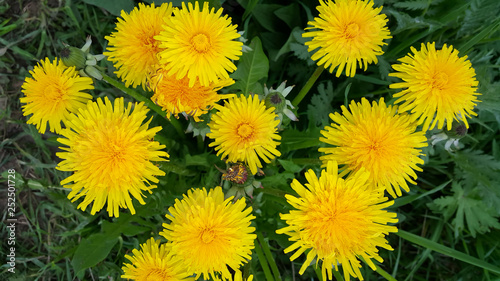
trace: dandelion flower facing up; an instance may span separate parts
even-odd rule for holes
[[[23,116],[33,115],[27,120],[27,124],[34,124],[40,133],[45,133],[47,128],[47,122],[49,123],[50,131],[59,134],[62,129],[61,122],[65,122],[71,112],[77,112],[79,108],[85,107],[87,101],[93,99],[91,95],[82,91],[94,89],[92,79],[88,77],[80,77],[74,67],[67,67],[57,58],[52,62],[47,58],[39,62],[30,73],[32,78],[27,77],[22,87],[22,91],[25,95],[19,99],[22,104]]]
[[[251,207],[245,209],[246,205],[243,198],[232,204],[232,197],[224,200],[224,194],[220,186],[207,192],[205,188],[189,190],[180,202],[177,198],[174,207],[170,207],[166,216],[171,222],[163,225],[164,229],[160,234],[168,240],[173,254],[183,262],[189,274],[196,274],[196,280],[202,273],[204,279],[215,278],[218,273],[223,278],[228,279],[232,277],[227,267],[237,270],[245,261],[251,259],[251,252],[254,247],[255,228],[250,226],[251,220],[255,218],[251,213]]]
[[[405,82],[391,84],[390,88],[397,89],[402,87],[402,91],[393,96],[397,98],[396,103],[403,103],[399,106],[401,111],[410,111],[418,120],[418,124],[423,124],[423,131],[432,130],[437,124],[437,128],[441,129],[446,121],[447,129],[451,131],[453,120],[463,121],[468,129],[467,117],[478,115],[472,110],[478,101],[476,93],[478,82],[475,78],[475,72],[466,56],[458,58],[458,51],[451,46],[444,45],[441,50],[435,50],[435,43],[422,44],[420,52],[411,46],[412,53],[398,60],[402,63],[392,67],[398,72],[388,75],[400,78]]]
[[[312,56],[312,60],[319,60],[317,64],[322,65],[326,68],[330,67],[329,71],[332,73],[337,66],[336,76],[339,77],[345,67],[346,76],[354,77],[357,63],[366,70],[369,63],[378,63],[377,56],[383,54],[381,46],[386,44],[382,40],[392,38],[386,24],[388,20],[384,14],[379,14],[383,7],[373,8],[373,1],[349,0],[337,0],[334,2],[321,0],[320,4],[317,8],[319,12],[319,16],[307,24],[312,26],[305,29],[318,29],[320,30],[304,32],[303,37],[313,37],[311,41],[305,43],[308,47],[309,52],[318,49]]]
[[[161,150],[164,146],[153,140],[156,133],[161,130],[161,126],[147,129],[151,120],[143,123],[149,110],[143,103],[135,104],[133,112],[131,103],[125,108],[123,98],[115,99],[114,106],[106,96],[104,103],[100,98],[95,102],[89,102],[86,108],[80,110],[78,115],[73,115],[68,118],[68,128],[63,130],[61,134],[65,138],[58,138],[59,142],[68,147],[59,147],[65,151],[55,154],[63,160],[56,168],[62,171],[70,171],[74,173],[60,183],[65,186],[72,189],[68,196],[73,202],[84,196],[84,199],[77,207],[83,210],[93,201],[91,212],[92,216],[107,203],[107,210],[110,216],[119,217],[119,208],[129,208],[133,215],[135,211],[130,194],[144,205],[142,190],[146,190],[151,193],[150,189],[157,188],[149,182],[158,183],[157,177],[166,174],[150,161],[166,161],[167,153]]]
[[[364,97],[360,103],[351,102],[349,110],[342,105],[342,116],[338,113],[329,114],[334,123],[324,129],[321,133],[320,141],[335,146],[319,148],[320,152],[327,154],[320,157],[324,164],[332,160],[343,166],[342,176],[348,173],[355,173],[364,168],[370,173],[368,184],[381,191],[386,190],[392,197],[401,196],[401,187],[408,193],[409,189],[406,181],[416,184],[411,178],[416,179],[417,175],[413,170],[422,171],[417,165],[425,163],[419,157],[422,153],[420,148],[427,146],[426,138],[423,132],[415,132],[416,125],[410,122],[410,118],[408,114],[398,115],[396,106],[386,106],[383,99],[371,105]]]
[[[190,88],[194,85],[198,79],[202,86],[208,86],[220,79],[229,79],[228,72],[233,72],[237,68],[231,60],[238,60],[242,53],[243,42],[233,40],[240,37],[236,30],[236,25],[231,25],[231,19],[226,16],[221,17],[222,8],[215,12],[213,7],[210,11],[208,2],[204,2],[201,11],[198,3],[188,3],[188,8],[183,1],[181,9],[174,10],[174,16],[166,19],[164,29],[156,38],[161,42],[160,47],[165,49],[160,54],[162,63],[166,64],[170,75],[176,74],[178,79],[188,75]]]
[[[154,238],[150,238],[146,243],[140,245],[141,250],[135,249],[132,251],[133,255],[124,255],[131,263],[125,263],[122,269],[125,273],[120,277],[139,281],[166,281],[189,280],[184,278],[189,276],[185,271],[185,267],[182,267],[182,263],[170,254],[167,244],[160,245],[160,240],[155,240]]]
[[[276,231],[279,234],[286,234],[294,244],[285,249],[285,253],[297,250],[290,258],[291,262],[308,250],[306,259],[299,271],[301,275],[315,258],[322,261],[322,272],[323,280],[332,279],[332,267],[338,272],[338,262],[342,265],[345,280],[349,280],[351,276],[364,280],[359,269],[361,265],[357,257],[362,257],[371,268],[375,269],[372,259],[383,263],[383,259],[379,256],[377,247],[393,250],[384,237],[391,232],[397,232],[397,228],[387,224],[397,222],[396,214],[388,212],[382,209],[392,205],[394,201],[387,201],[387,198],[379,196],[377,192],[365,186],[370,173],[363,170],[349,177],[345,180],[338,176],[337,163],[333,162],[328,162],[326,170],[322,170],[319,180],[311,169],[305,175],[308,183],[304,186],[295,179],[290,186],[297,192],[298,196],[285,195],[288,202],[296,210],[292,210],[287,214],[280,214],[281,219],[285,221],[287,226]]]
[[[124,81],[126,86],[132,85],[134,88],[141,84],[145,89],[147,75],[154,70],[154,67],[158,62],[157,56],[160,51],[160,43],[154,37],[159,34],[164,23],[164,18],[171,17],[173,9],[171,3],[164,3],[159,7],[155,7],[154,3],[149,6],[139,3],[139,8],[135,8],[128,14],[122,11],[116,26],[116,31],[109,36],[104,37],[109,41],[108,51],[104,53],[118,70],[115,74]]]
[[[226,103],[224,107],[218,105],[214,106],[219,110],[216,114],[212,115],[212,119],[209,125],[211,131],[207,136],[215,141],[209,144],[210,147],[215,146],[218,155],[222,154],[221,159],[228,157],[227,162],[243,162],[247,164],[252,174],[256,174],[259,168],[263,168],[259,158],[270,164],[270,160],[282,154],[276,148],[281,138],[277,133],[277,127],[280,121],[274,112],[274,108],[266,108],[263,101],[259,100],[257,95],[246,97],[242,96],[229,99]]]
[[[224,97],[216,92],[224,87],[229,86],[235,82],[231,79],[225,79],[209,84],[209,86],[203,86],[197,81],[193,86],[189,86],[189,79],[185,77],[177,79],[175,75],[168,75],[167,71],[163,68],[158,68],[153,76],[149,80],[150,87],[152,87],[154,92],[152,100],[162,108],[167,114],[168,119],[172,115],[177,118],[179,113],[185,113],[193,117],[196,121],[200,121],[199,116],[207,112],[208,109],[212,108],[215,103]]]

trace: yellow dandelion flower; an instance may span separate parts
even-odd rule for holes
[[[338,176],[337,163],[333,162],[328,162],[326,170],[322,170],[319,180],[312,170],[307,171],[305,175],[308,183],[304,186],[294,178],[291,186],[299,196],[285,195],[288,203],[297,210],[292,210],[287,214],[280,214],[281,219],[285,221],[287,226],[276,231],[279,234],[286,234],[294,244],[285,249],[285,253],[296,251],[290,258],[291,262],[308,250],[306,259],[299,271],[301,275],[315,258],[322,261],[322,272],[323,280],[327,280],[326,274],[331,281],[333,266],[338,272],[338,262],[342,265],[345,279],[349,280],[351,276],[364,280],[359,270],[361,266],[357,257],[362,257],[371,268],[375,270],[372,259],[383,263],[383,259],[379,256],[377,247],[393,250],[384,237],[390,232],[397,232],[397,228],[387,224],[397,222],[396,214],[388,212],[382,209],[392,205],[394,201],[387,201],[387,197],[381,197],[375,190],[365,188],[366,182],[370,174],[364,170],[350,176],[345,180]]]
[[[239,270],[236,270],[232,278],[224,279],[222,279],[216,276],[214,279],[214,281],[221,281],[225,280],[232,281],[252,281],[253,279],[253,275],[249,275],[247,279],[244,278],[243,274],[244,273]]]
[[[281,138],[277,133],[277,127],[280,121],[274,112],[274,108],[266,108],[263,101],[259,101],[258,95],[246,97],[242,96],[233,98],[226,102],[224,107],[218,105],[214,106],[219,110],[216,114],[212,115],[212,119],[209,125],[211,132],[206,135],[215,141],[209,144],[210,147],[215,146],[218,155],[222,154],[221,158],[228,157],[227,162],[245,162],[248,166],[253,174],[256,174],[258,169],[263,167],[258,157],[263,159],[266,163],[270,163],[270,160],[281,154],[276,148]]]
[[[151,119],[143,124],[149,109],[142,103],[134,105],[133,112],[131,103],[125,108],[123,98],[114,99],[114,107],[106,96],[104,103],[100,98],[95,102],[89,102],[86,108],[81,109],[78,116],[73,114],[67,121],[68,127],[60,133],[66,138],[58,138],[59,142],[68,147],[59,147],[66,152],[55,153],[63,160],[56,168],[62,171],[73,171],[72,175],[60,182],[63,186],[73,189],[68,196],[73,202],[84,196],[84,199],[77,207],[84,211],[88,205],[93,202],[91,214],[95,214],[107,203],[107,210],[110,216],[119,216],[119,208],[129,208],[133,215],[135,211],[130,194],[142,204],[144,203],[142,190],[150,192],[157,185],[150,185],[150,182],[157,183],[157,177],[166,174],[150,161],[166,161],[167,153],[161,150],[164,146],[153,140],[156,133],[161,130],[161,127],[148,128]]]
[[[128,88],[131,84],[134,88],[140,84],[145,89],[147,75],[154,70],[154,66],[159,62],[157,56],[161,49],[160,44],[154,37],[160,33],[164,20],[172,15],[173,8],[171,3],[164,3],[159,7],[155,7],[154,3],[149,6],[139,3],[139,8],[136,7],[128,14],[122,10],[121,15],[122,18],[118,18],[116,29],[111,35],[105,37],[109,42],[108,51],[104,53],[117,69],[116,75],[123,80]]]
[[[243,197],[232,204],[232,197],[224,199],[223,189],[219,186],[207,192],[205,188],[189,190],[180,202],[177,198],[174,207],[170,207],[166,216],[171,222],[163,225],[164,229],[160,234],[166,238],[171,245],[171,252],[183,262],[189,274],[196,274],[197,279],[202,273],[204,279],[213,278],[218,274],[227,279],[232,277],[227,267],[237,270],[245,262],[251,258],[251,252],[254,247],[255,228],[250,226],[251,220],[255,218],[251,213],[251,207],[245,209],[246,205]]]
[[[146,243],[140,245],[141,250],[135,249],[132,251],[133,255],[124,255],[131,263],[125,263],[122,269],[125,273],[120,277],[139,281],[166,281],[189,280],[193,278],[185,278],[189,276],[185,271],[185,269],[180,261],[170,254],[167,244],[160,245],[160,240],[155,240],[154,238],[150,238]]]
[[[46,130],[48,121],[50,127],[50,131],[58,134],[62,129],[61,122],[65,121],[71,112],[77,112],[79,108],[85,107],[87,101],[93,99],[91,95],[82,91],[87,90],[94,89],[92,79],[88,77],[80,77],[74,67],[67,67],[60,61],[56,57],[52,63],[47,57],[45,60],[40,61],[30,73],[32,78],[27,77],[22,87],[22,91],[25,96],[20,98],[20,102],[24,104],[22,107],[24,116],[32,115],[27,121],[28,124],[34,124],[39,132],[43,134]]]
[[[208,2],[204,2],[200,12],[199,3],[188,3],[188,8],[183,1],[181,9],[174,10],[174,16],[166,19],[164,30],[155,38],[161,42],[160,47],[165,49],[160,52],[161,62],[166,64],[170,75],[176,74],[177,79],[187,76],[189,80],[189,86],[192,87],[198,79],[202,86],[206,86],[221,79],[229,79],[228,72],[233,72],[237,68],[231,60],[238,60],[242,53],[242,42],[233,40],[240,37],[236,30],[236,25],[231,25],[231,19],[226,16],[222,16],[222,8],[215,12],[213,7],[210,11]]]
[[[400,78],[405,82],[391,84],[390,88],[401,88],[405,89],[393,96],[397,98],[396,103],[403,103],[400,107],[401,112],[411,110],[412,115],[418,118],[418,124],[423,124],[423,131],[434,128],[437,123],[437,128],[441,129],[446,121],[447,129],[451,131],[453,119],[463,121],[468,129],[467,117],[478,115],[472,110],[478,101],[476,93],[478,82],[475,78],[475,72],[466,56],[459,57],[456,49],[445,44],[441,50],[435,50],[435,42],[426,45],[422,43],[420,52],[411,46],[412,53],[398,60],[402,63],[392,66],[397,72],[388,75]]]
[[[312,60],[319,60],[317,64],[322,65],[326,68],[330,67],[329,71],[332,73],[335,67],[337,67],[336,76],[339,77],[345,67],[346,76],[354,77],[356,70],[356,66],[359,62],[360,69],[364,65],[365,72],[369,63],[378,63],[377,56],[383,54],[381,46],[386,44],[382,40],[392,38],[386,24],[388,20],[384,14],[379,14],[383,7],[373,8],[373,1],[347,0],[337,0],[334,2],[321,0],[320,4],[317,8],[320,16],[307,23],[312,26],[305,29],[320,29],[315,31],[310,31],[303,34],[303,37],[313,37],[312,40],[305,43],[308,47],[309,52],[318,49],[312,56]]]
[[[183,112],[194,117],[195,121],[199,121],[199,116],[207,112],[208,109],[212,108],[215,103],[220,100],[223,96],[217,94],[217,91],[224,87],[229,86],[235,82],[231,79],[226,79],[211,83],[207,86],[203,86],[197,81],[191,88],[189,85],[189,80],[186,76],[178,80],[175,75],[168,75],[168,71],[163,67],[157,69],[155,74],[149,80],[150,85],[153,89],[154,93],[152,100],[166,111],[169,119],[171,114],[177,118],[179,113]]]
[[[333,122],[331,127],[327,126],[321,133],[320,141],[335,146],[319,148],[320,152],[327,153],[319,158],[325,163],[332,160],[343,166],[342,176],[350,172],[355,173],[363,168],[370,172],[369,183],[378,190],[386,189],[392,197],[401,196],[401,187],[408,193],[409,189],[406,181],[416,184],[411,178],[416,179],[417,175],[414,170],[423,171],[416,165],[425,163],[419,157],[422,153],[420,148],[427,146],[424,132],[415,132],[416,125],[410,122],[410,117],[406,114],[397,114],[398,106],[386,106],[383,99],[371,105],[364,97],[360,104],[352,101],[349,107],[350,111],[342,105],[342,116],[338,113],[329,115]]]

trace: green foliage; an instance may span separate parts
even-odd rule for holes
[[[261,80],[267,77],[269,69],[269,62],[266,55],[263,51],[261,42],[259,38],[255,37],[252,41],[249,46],[252,50],[243,54],[238,65],[238,69],[230,76],[237,82],[231,87],[239,90],[245,94],[251,93],[262,94],[264,93],[262,84],[258,83]]]
[[[299,122],[283,122],[279,158],[263,166],[264,175],[255,177],[262,184],[247,201],[256,217],[253,223],[259,236],[252,259],[244,268],[256,280],[318,280],[317,271],[311,266],[301,276],[297,273],[305,257],[290,261],[290,255],[282,251],[293,243],[284,235],[275,234],[275,230],[286,226],[279,216],[291,209],[284,196],[295,193],[290,186],[293,178],[304,184],[304,172],[309,169],[321,172],[319,132],[332,121],[327,116],[352,99],[358,101],[364,96],[371,101],[383,98],[390,104],[396,91],[387,86],[399,80],[388,76],[397,60],[410,52],[411,45],[419,50],[421,43],[436,41],[437,46],[448,44],[458,48],[461,56],[468,55],[479,81],[477,115],[470,119],[468,135],[458,141],[458,147],[445,148],[446,140],[429,144],[424,153],[425,164],[410,192],[396,199],[390,210],[398,213],[400,234],[387,236],[394,251],[379,250],[384,263],[375,263],[381,269],[376,273],[363,263],[362,273],[366,280],[480,280],[498,280],[500,261],[500,145],[500,15],[500,2],[496,0],[378,0],[375,5],[382,5],[392,37],[383,48],[384,54],[365,71],[360,71],[352,78],[323,72],[296,110]],[[176,126],[151,111],[152,125],[163,127],[156,139],[167,146],[171,161],[158,164],[165,173],[142,205],[135,201],[136,215],[123,211],[118,218],[109,218],[105,210],[94,215],[76,208],[78,204],[67,199],[69,190],[60,186],[60,181],[70,174],[54,169],[60,160],[54,154],[60,151],[57,135],[50,133],[40,135],[32,125],[27,125],[19,100],[22,82],[39,59],[57,56],[64,43],[80,48],[89,34],[93,37],[92,54],[102,53],[107,46],[106,36],[113,32],[120,10],[131,11],[138,1],[18,1],[6,0],[0,6],[0,160],[3,187],[6,169],[15,168],[18,227],[17,248],[19,274],[12,276],[2,267],[0,280],[120,280],[127,254],[151,237],[158,238],[169,207],[190,188],[222,186],[227,190],[231,185],[222,179],[219,169],[227,166],[208,145],[212,140],[183,133],[188,123],[180,117]],[[318,1],[309,0],[299,1],[255,0],[213,1],[209,6],[223,8],[249,40],[246,45],[253,49],[234,61],[238,68],[231,76],[237,82],[226,93],[263,93],[263,85],[278,85],[284,81],[295,86],[287,98],[292,101],[317,67],[305,43],[309,38],[302,37],[308,22],[318,15]],[[102,81],[95,81],[94,96],[125,97],[123,92]],[[112,64],[104,60],[99,62],[109,76],[114,76]],[[147,100],[151,93],[137,89],[142,99]],[[440,129],[426,133],[429,139],[440,134]],[[2,241],[0,253],[5,254],[8,246]],[[0,235],[7,237],[7,229],[1,228]],[[183,1],[176,0],[173,5],[179,7]],[[158,5],[169,1],[149,1]]]

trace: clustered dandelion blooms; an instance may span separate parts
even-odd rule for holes
[[[437,123],[437,128],[441,129],[446,121],[448,131],[452,128],[453,120],[462,120],[468,129],[467,117],[478,115],[472,111],[477,102],[477,88],[478,82],[475,78],[475,72],[466,56],[459,57],[456,49],[445,44],[441,50],[436,50],[435,43],[422,44],[419,51],[411,47],[412,53],[400,59],[401,64],[392,65],[397,72],[388,75],[400,78],[403,82],[391,84],[389,88],[404,89],[400,92],[393,95],[397,98],[396,103],[403,103],[399,106],[401,111],[410,111],[413,116],[418,119],[418,124],[423,124],[423,130],[433,129]]]
[[[363,169],[367,170],[370,174],[368,183],[376,189],[387,190],[392,197],[401,196],[401,187],[408,193],[409,189],[406,181],[415,184],[414,180],[417,176],[414,170],[423,171],[417,164],[424,164],[423,160],[418,157],[422,155],[421,148],[426,146],[426,138],[423,132],[416,132],[416,125],[410,122],[410,118],[407,114],[399,115],[397,106],[386,106],[384,100],[370,104],[364,97],[359,104],[352,101],[348,109],[342,105],[342,115],[338,113],[329,114],[334,123],[326,127],[321,133],[320,141],[335,146],[318,148],[320,152],[327,154],[320,157],[324,164],[332,160],[337,162],[344,170],[342,174],[355,173]]]
[[[67,147],[59,147],[64,151],[55,154],[62,159],[56,168],[62,171],[70,171],[74,173],[60,183],[71,190],[67,197],[73,202],[84,196],[84,199],[77,207],[84,211],[88,205],[93,202],[91,214],[96,214],[107,202],[107,210],[110,216],[119,216],[119,208],[129,208],[133,215],[135,211],[130,194],[142,204],[145,204],[142,191],[149,191],[157,186],[149,183],[158,183],[157,177],[166,174],[151,161],[166,161],[167,153],[161,150],[164,146],[153,140],[156,133],[161,130],[161,126],[147,129],[151,120],[143,123],[149,110],[143,103],[135,104],[133,111],[131,102],[125,109],[124,98],[115,99],[114,104],[106,97],[103,102],[100,98],[95,102],[89,102],[85,108],[80,110],[78,115],[72,114],[67,120],[68,128],[61,131],[62,138],[57,140]]]
[[[231,19],[226,16],[222,16],[222,8],[215,12],[215,8],[209,9],[209,2],[204,2],[201,11],[198,3],[188,3],[188,7],[183,1],[182,8],[174,10],[174,16],[166,19],[163,29],[155,39],[161,41],[160,45],[163,49],[160,53],[160,62],[166,65],[169,75],[175,74],[178,79],[188,76],[190,88],[198,81],[203,86],[208,86],[220,79],[229,79],[228,72],[232,72],[237,69],[232,60],[238,60],[242,53],[243,42],[234,40],[240,37],[236,29],[236,25],[231,24]]]
[[[263,167],[258,157],[263,159],[265,163],[270,163],[270,160],[282,154],[276,148],[281,138],[277,133],[277,127],[280,122],[273,110],[274,108],[266,108],[263,101],[260,101],[257,95],[246,97],[242,96],[229,99],[224,106],[214,105],[218,112],[212,115],[212,119],[209,125],[211,132],[206,135],[215,141],[208,145],[214,147],[218,155],[222,154],[221,158],[228,157],[227,162],[231,162],[235,163],[240,161],[247,164],[252,174],[256,174],[258,169]]]
[[[141,84],[145,89],[147,76],[154,68],[158,61],[157,55],[161,51],[160,44],[154,37],[160,34],[164,20],[172,15],[173,8],[171,3],[165,3],[158,7],[155,7],[154,3],[149,6],[139,3],[138,8],[136,7],[128,14],[122,11],[116,26],[116,31],[109,36],[104,37],[109,41],[108,51],[104,53],[117,69],[116,75],[124,81],[126,87],[132,86],[134,88]]]
[[[188,274],[180,261],[170,254],[169,248],[167,244],[160,245],[160,240],[155,240],[154,238],[150,238],[146,243],[140,245],[141,250],[134,249],[132,252],[133,255],[124,255],[131,263],[125,263],[122,267],[124,274],[120,277],[139,281],[170,281],[187,280]]]
[[[94,89],[92,78],[79,76],[74,67],[67,67],[56,57],[52,62],[47,58],[38,63],[30,73],[32,78],[27,77],[22,87],[22,91],[25,95],[19,99],[22,104],[23,115],[27,116],[31,115],[27,121],[27,124],[34,124],[40,133],[45,134],[48,122],[50,131],[59,134],[62,129],[61,122],[65,122],[71,112],[77,112],[79,108],[85,107],[87,102],[92,99],[92,96],[84,91]]]
[[[244,197],[232,203],[232,197],[224,200],[224,194],[220,186],[207,192],[206,188],[189,190],[182,200],[176,199],[174,206],[170,207],[166,216],[171,222],[163,225],[164,229],[160,234],[168,240],[173,254],[183,262],[188,273],[195,274],[197,279],[203,273],[203,279],[214,278],[219,274],[226,279],[231,279],[231,274],[227,267],[236,270],[245,262],[251,258],[251,252],[254,247],[255,228],[250,226],[251,220],[255,218],[251,213],[252,207],[246,208]]]
[[[299,271],[301,275],[315,258],[322,261],[322,272],[323,280],[332,279],[332,267],[338,272],[338,263],[342,265],[345,280],[349,280],[351,276],[362,279],[358,257],[362,257],[367,264],[375,271],[375,266],[372,259],[382,263],[383,259],[379,256],[377,247],[392,250],[385,237],[391,232],[396,232],[397,228],[388,224],[397,222],[396,214],[388,212],[383,209],[393,204],[393,200],[388,202],[386,197],[380,196],[375,190],[366,188],[366,183],[369,177],[369,172],[362,170],[344,180],[338,176],[337,163],[330,161],[327,165],[326,170],[322,170],[319,179],[312,170],[307,171],[305,175],[307,180],[305,187],[298,180],[294,179],[291,186],[298,196],[285,195],[288,202],[294,209],[287,214],[280,214],[281,218],[286,222],[287,226],[276,231],[279,234],[286,234],[294,244],[285,249],[285,253],[296,251],[290,258],[291,262],[307,251],[306,259]]]
[[[228,95],[225,96],[217,94],[217,91],[224,87],[229,86],[235,82],[231,79],[224,79],[211,83],[207,86],[203,86],[197,81],[193,86],[189,86],[189,80],[186,76],[177,80],[176,75],[169,75],[165,68],[158,68],[155,73],[149,80],[150,86],[154,89],[154,94],[151,99],[157,104],[162,107],[163,110],[167,112],[167,117],[173,116],[177,117],[179,113],[184,113],[193,117],[196,121],[200,121],[199,116],[206,113],[208,109],[212,108],[214,104],[222,98],[230,96]]]
[[[303,33],[303,37],[312,37],[312,40],[305,43],[308,47],[309,52],[317,50],[312,56],[312,60],[319,60],[317,64],[322,65],[326,68],[330,67],[329,71],[332,72],[337,67],[336,75],[338,78],[344,69],[347,76],[353,77],[355,75],[357,64],[366,70],[369,63],[378,63],[377,56],[384,54],[381,46],[385,44],[382,40],[392,38],[386,24],[388,20],[384,14],[379,14],[383,7],[373,8],[373,1],[349,0],[337,0],[334,2],[321,0],[320,4],[317,8],[320,15],[308,23],[310,25],[306,30],[314,29],[316,30]]]

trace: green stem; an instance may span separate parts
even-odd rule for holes
[[[300,91],[298,95],[296,96],[292,102],[292,105],[295,107],[299,104],[309,91],[319,77],[323,71],[324,69],[323,65],[320,65],[311,76],[309,79]]]
[[[101,73],[103,76],[103,80],[132,97],[136,100],[140,102],[144,102],[146,106],[154,111],[159,115],[165,118],[175,129],[179,135],[183,138],[185,138],[185,134],[179,121],[175,118],[168,119],[165,112],[163,111],[161,107],[157,105],[149,99],[139,94],[135,91],[127,87],[122,83],[107,75],[103,73]]]

